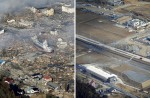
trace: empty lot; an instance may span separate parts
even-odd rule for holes
[[[130,35],[134,33],[132,33],[127,31],[129,30],[115,26],[115,24],[107,19],[106,17],[99,15],[97,15],[93,13],[82,12],[79,10],[77,10],[77,34],[85,36],[89,38],[91,38],[106,44],[110,44],[111,43],[116,42],[124,38],[125,38]]]

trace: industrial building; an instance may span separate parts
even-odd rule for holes
[[[86,64],[87,65],[83,65],[88,73],[91,74],[91,75],[96,77],[101,80],[105,82],[111,82],[116,81],[118,77],[116,76],[118,75],[108,73],[103,70],[100,68],[90,65]]]

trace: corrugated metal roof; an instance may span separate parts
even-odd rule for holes
[[[85,66],[87,70],[91,71],[97,74],[106,78],[107,79],[114,76],[117,77],[115,74],[110,74],[104,71],[100,68],[94,67],[96,66],[88,65],[86,66]]]

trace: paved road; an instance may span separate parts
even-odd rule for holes
[[[124,51],[120,49],[115,48],[101,43],[92,39],[90,39],[86,37],[79,35],[77,35],[77,40],[81,40],[88,43],[92,44],[96,46],[104,48],[108,51],[114,54],[119,55],[124,58],[126,58],[130,60],[132,57],[132,61],[134,61],[134,63],[137,62],[141,65],[146,65],[146,67],[149,67],[150,63],[150,59],[148,59],[144,57],[134,54]]]

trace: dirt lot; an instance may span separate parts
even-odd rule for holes
[[[150,20],[150,4],[142,4],[138,3],[140,4],[132,5],[131,6],[121,9],[127,11],[128,12],[132,12],[136,15],[138,15],[146,19]]]
[[[77,55],[76,60],[78,64],[82,64],[95,63],[101,63],[105,64],[106,63],[114,61],[111,59],[112,58],[107,55],[104,55],[104,53],[103,55],[104,51],[100,52],[99,53],[95,52],[92,51],[87,48],[83,47],[85,45],[81,43],[82,42],[77,41]]]
[[[105,17],[91,13],[87,13],[79,11],[78,9],[77,11],[77,34],[83,35],[87,37],[91,38],[104,43],[107,44],[109,44],[120,40],[127,37],[128,36],[132,34],[134,33],[129,32],[125,29],[124,28],[120,28],[114,25],[114,23],[105,18]]]

